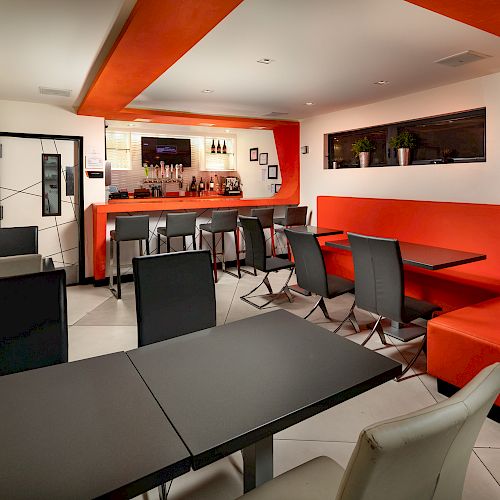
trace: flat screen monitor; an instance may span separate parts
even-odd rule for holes
[[[167,164],[182,164],[185,169],[191,167],[191,144],[190,139],[169,138],[155,137],[141,137],[142,163],[146,162],[151,165],[159,164],[161,160]]]

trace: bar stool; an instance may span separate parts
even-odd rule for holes
[[[120,242],[125,241],[133,241],[138,240],[139,244],[140,255],[143,255],[142,246],[142,240],[145,240],[146,252],[149,256],[150,252],[149,247],[149,216],[145,215],[138,215],[134,216],[117,216],[115,222],[115,230],[110,231],[110,273],[109,288],[113,294],[117,299],[121,299],[121,283],[120,260]],[[116,244],[117,285],[116,291],[114,288],[114,276],[111,262],[115,264],[114,253],[114,244]]]
[[[271,246],[271,252],[273,257],[276,257],[275,244],[274,219],[273,220],[274,212],[274,208],[252,208],[250,217],[257,217],[261,223],[263,230],[268,229],[270,230]],[[241,269],[242,272],[256,276],[257,274],[255,266],[252,273],[244,269]],[[241,222],[242,221],[238,221],[238,228],[242,227]]]
[[[284,226],[284,228],[287,228],[295,226],[306,226],[306,221],[308,206],[286,206],[284,217],[274,217],[273,222],[277,225]],[[290,245],[287,239],[287,249],[288,259],[291,259],[291,254]]]
[[[210,223],[200,224],[200,234],[199,247],[202,248],[202,232],[205,231],[212,234],[212,245],[213,269],[215,282],[217,282],[217,261],[216,240],[216,233],[222,233],[222,271],[241,279],[239,253],[239,232],[237,228],[238,209],[230,209],[228,210],[215,210],[212,214],[212,219]],[[234,233],[235,241],[237,270],[237,274],[226,270],[224,255],[224,234],[230,232]]]
[[[196,250],[196,239],[195,235],[196,229],[196,222],[197,212],[188,212],[184,213],[167,213],[166,218],[166,227],[157,227],[157,254],[160,254],[160,248],[162,236],[166,238],[167,253],[170,253],[170,237],[178,237],[182,236],[183,242],[183,250],[186,251],[186,236],[191,236],[192,238],[193,250]]]

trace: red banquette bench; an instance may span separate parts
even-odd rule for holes
[[[405,294],[438,304],[443,308],[444,314],[430,321],[428,325],[428,343],[427,354],[428,372],[437,378],[440,390],[463,386],[484,367],[500,359],[500,206],[494,205],[385,199],[320,196],[317,200],[317,225],[369,235],[397,238],[401,241],[487,254],[486,260],[437,271],[429,271],[405,265]],[[324,246],[323,253],[328,271],[353,280],[353,266],[351,252]],[[346,234],[323,239],[344,239]],[[500,406],[500,396],[496,403]]]

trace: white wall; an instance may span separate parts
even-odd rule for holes
[[[44,104],[0,100],[0,132],[13,132],[83,136],[84,154],[96,154],[104,158],[104,122],[103,118],[80,116],[71,111]],[[84,182],[85,202],[86,276],[92,275],[92,212],[90,204],[104,201],[105,194],[104,187],[104,179],[89,179],[85,177]]]
[[[281,174],[278,166],[278,180],[267,179],[267,165],[259,165],[259,162],[250,161],[249,156],[249,149],[258,147],[259,153],[268,153],[268,165],[278,165],[278,160],[276,147],[273,132],[269,130],[237,130],[237,169],[240,174],[243,185],[244,198],[260,198],[272,196],[274,193],[273,185],[281,183]],[[261,179],[264,172],[265,180]]]
[[[492,75],[355,108],[338,111],[304,120],[301,124],[301,146],[309,145],[309,154],[301,156],[301,204],[308,204],[316,217],[316,196],[328,195],[383,198],[500,204],[500,72]],[[324,134],[466,110],[486,106],[486,162],[478,163],[408,166],[410,167],[324,170]]]

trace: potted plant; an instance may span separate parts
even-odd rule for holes
[[[355,156],[359,157],[360,163],[360,167],[363,168],[368,167],[370,163],[370,152],[375,149],[375,145],[365,136],[365,137],[356,141],[352,144],[352,151],[355,155]]]
[[[416,136],[408,131],[404,130],[391,138],[389,143],[390,147],[397,150],[398,158],[398,162],[400,166],[407,166],[409,163],[409,159],[410,149],[413,149],[416,145]]]

